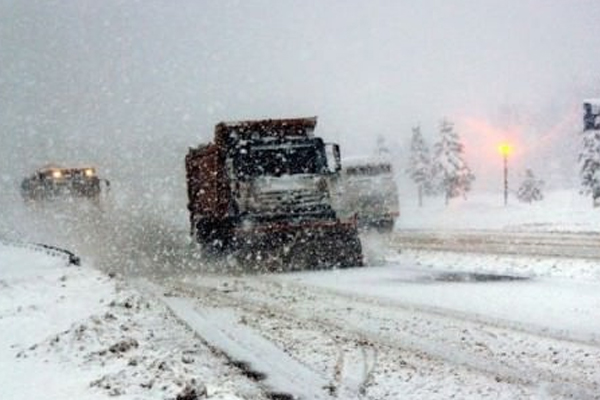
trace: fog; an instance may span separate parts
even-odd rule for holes
[[[498,142],[508,137],[516,148],[510,174],[515,177],[528,165],[551,186],[577,185],[576,157],[581,126],[581,100],[599,95],[600,1],[432,1],[276,1],[258,0],[180,1],[80,0],[74,1],[0,0],[0,175],[3,195],[17,190],[21,178],[47,162],[93,164],[112,181],[115,195],[135,198],[137,203],[160,203],[185,215],[185,174],[182,162],[188,147],[210,139],[214,124],[223,120],[307,116],[318,115],[317,134],[341,144],[343,154],[351,156],[372,152],[378,136],[383,136],[393,152],[400,173],[413,126],[419,124],[430,143],[434,142],[441,117],[451,119],[464,140],[468,161],[477,178],[474,190],[501,190],[501,160],[495,149]],[[412,187],[403,181],[406,196]]]

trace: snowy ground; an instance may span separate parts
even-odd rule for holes
[[[582,196],[575,190],[561,190],[547,193],[546,198],[542,201],[529,204],[519,202],[513,197],[509,197],[508,205],[504,205],[502,192],[470,196],[467,200],[453,199],[447,207],[440,198],[424,198],[424,207],[418,207],[415,198],[407,195],[401,205],[401,216],[396,229],[466,230],[481,229],[492,230],[539,231],[600,232],[600,209],[593,209],[590,196]]]
[[[262,398],[259,390],[235,368],[226,364],[226,360],[210,349],[186,327],[178,322],[165,306],[126,287],[120,282],[84,265],[80,267],[68,265],[65,258],[49,255],[34,247],[25,248],[0,244],[0,371],[0,399],[103,399],[117,396],[124,399],[173,399],[195,390],[199,398],[227,399],[252,398]]]
[[[267,399],[267,392],[321,381],[316,387],[286,389],[309,398],[387,399],[408,398],[600,398],[600,325],[595,317],[600,306],[600,264],[591,259],[508,256],[396,249],[384,239],[368,237],[365,242],[370,268],[259,276],[222,276],[202,267],[192,271],[189,266],[203,261],[188,257],[186,245],[179,244],[181,227],[152,226],[151,219],[136,228],[131,222],[140,216],[139,212],[89,222],[63,216],[53,221],[53,212],[19,210],[1,221],[2,234],[13,240],[42,241],[75,249],[83,258],[82,267],[68,266],[66,258],[29,246],[0,244],[0,398],[23,399],[36,398],[211,399]],[[537,204],[500,204],[502,199],[486,196],[452,203],[450,207],[432,203],[420,208],[404,204],[397,229],[429,231],[480,230],[567,232],[600,232],[598,210],[592,209],[589,200],[569,192],[560,192]],[[529,278],[525,280],[491,282],[455,281],[464,272]],[[82,234],[91,222],[97,236]],[[256,371],[269,373],[270,379],[256,379]],[[280,374],[280,370],[295,371],[296,378]],[[251,372],[241,360],[258,370]],[[277,360],[270,368],[265,359]]]

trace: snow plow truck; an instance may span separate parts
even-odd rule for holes
[[[103,183],[105,187],[104,191],[107,192],[110,186],[109,180],[99,178],[95,167],[88,166],[80,167],[63,167],[56,165],[47,165],[35,171],[32,175],[25,178],[21,183],[21,195],[26,202],[47,201],[61,199],[73,199],[77,198],[88,199],[99,205]]]
[[[336,195],[339,191],[341,164],[339,146],[314,136],[317,117],[305,118],[273,119],[218,123],[215,127],[214,142],[190,148],[185,160],[191,234],[205,252],[215,255],[232,255],[240,265],[259,270],[286,270],[362,266],[363,259],[356,218],[340,216],[336,209]]]

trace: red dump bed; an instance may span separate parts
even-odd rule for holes
[[[219,219],[224,218],[227,214],[229,208],[230,196],[229,186],[224,167],[224,152],[217,146],[213,144],[202,145],[197,148],[190,149],[185,159],[188,194],[188,208],[192,215],[201,215]]]
[[[222,122],[216,125],[215,130],[215,143],[222,148],[226,148],[231,145],[240,140],[248,140],[253,138],[270,137],[276,138],[297,136],[308,137],[312,137],[316,125],[317,117],[310,117],[308,118],[274,119],[228,122]]]

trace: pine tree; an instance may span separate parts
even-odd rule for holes
[[[582,148],[579,157],[581,183],[582,187],[581,194],[592,194],[593,204],[595,207],[600,206],[600,130],[592,129],[583,131]]]
[[[542,190],[544,185],[544,181],[536,178],[532,170],[528,168],[525,173],[525,177],[523,181],[519,187],[517,192],[517,196],[518,200],[523,202],[530,203],[534,201],[540,201],[543,199],[543,195]]]
[[[429,149],[421,133],[419,126],[412,128],[412,135],[410,147],[410,153],[408,165],[406,172],[418,187],[418,197],[419,207],[421,207],[423,203],[422,199],[424,194],[431,194],[432,190],[431,181],[431,161]]]
[[[391,152],[388,146],[387,145],[385,137],[381,135],[380,134],[377,138],[377,142],[376,153],[378,156],[384,157],[390,159],[391,157]]]
[[[441,122],[440,129],[440,139],[434,146],[434,150],[432,166],[432,173],[438,193],[443,193],[445,197],[445,202],[447,205],[451,198],[462,196],[466,198],[466,194],[470,191],[471,185],[475,178],[463,157],[464,157],[464,146],[461,141],[459,135],[454,131],[454,127],[452,123],[445,119]]]

